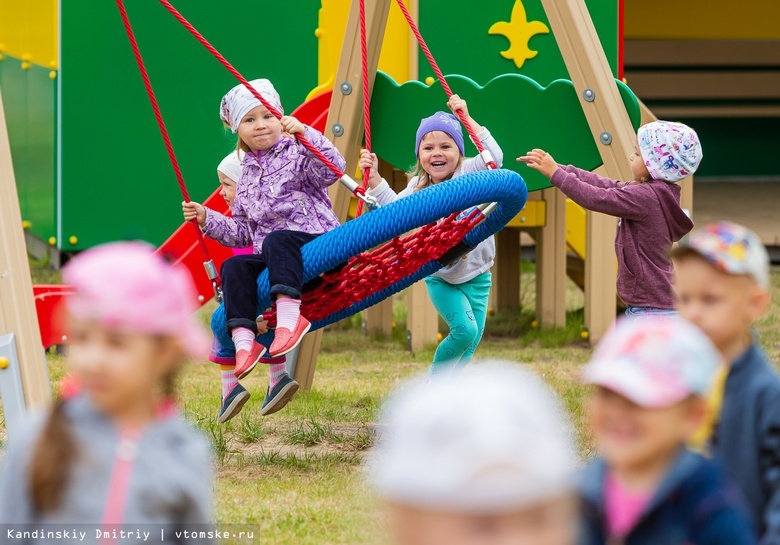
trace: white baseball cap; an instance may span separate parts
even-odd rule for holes
[[[534,504],[573,490],[576,464],[570,437],[570,427],[556,399],[545,384],[535,374],[507,362],[485,362],[469,366],[460,373],[433,377],[428,383],[423,378],[411,381],[391,395],[384,407],[376,445],[365,466],[369,482],[384,500],[430,509],[472,513],[503,512]]]

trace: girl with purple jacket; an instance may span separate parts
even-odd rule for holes
[[[295,348],[310,327],[309,321],[300,314],[300,301],[303,284],[303,267],[301,247],[339,224],[328,196],[327,188],[337,181],[337,177],[295,139],[294,134],[302,134],[330,160],[343,170],[347,165],[339,152],[321,133],[290,116],[277,119],[242,85],[237,85],[222,98],[220,118],[238,137],[238,149],[246,152],[241,178],[238,183],[231,218],[192,202],[183,204],[185,220],[196,219],[206,235],[229,247],[254,246],[254,254],[233,256],[223,264],[222,273],[227,327],[236,346],[235,376],[239,379],[249,375],[267,349],[256,341],[257,276],[268,267],[272,296],[276,297],[277,323],[274,340],[269,349],[271,357],[283,356]],[[270,365],[270,383],[261,411],[265,415],[278,411],[289,401],[299,386],[288,374],[284,363]],[[283,112],[280,97],[269,80],[259,79],[249,83],[278,111]]]
[[[626,314],[630,316],[648,314],[675,314],[675,300],[672,285],[673,268],[670,256],[672,244],[678,241],[693,228],[693,223],[680,205],[680,187],[675,183],[697,171],[702,157],[701,145],[695,132],[685,124],[657,121],[640,127],[635,151],[629,158],[634,179],[626,182],[608,179],[570,165],[558,165],[551,155],[540,149],[535,149],[517,160],[540,172],[573,201],[589,210],[619,217],[615,246],[618,262],[617,292],[627,307]]]

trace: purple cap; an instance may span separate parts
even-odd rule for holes
[[[422,119],[416,134],[415,156],[418,156],[421,139],[428,133],[434,131],[442,131],[451,137],[455,142],[461,154],[465,155],[464,139],[461,125],[457,118],[453,115],[442,111],[439,111],[429,117]]]

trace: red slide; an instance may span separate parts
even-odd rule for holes
[[[203,265],[205,258],[200,248],[193,225],[184,223],[158,248],[158,252],[185,266],[191,273],[199,295],[199,303],[204,304],[214,296],[214,291]],[[33,289],[43,348],[48,348],[54,345],[65,344],[67,340],[58,319],[56,310],[63,299],[73,292],[71,287],[63,285],[35,285]],[[332,92],[328,91],[305,102],[290,114],[306,124],[324,133]],[[225,259],[233,255],[232,249],[223,246],[213,240],[206,238],[206,245],[218,272]],[[228,213],[228,209],[224,200],[219,194],[218,189],[202,204],[223,214]]]

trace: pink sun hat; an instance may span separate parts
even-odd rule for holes
[[[63,268],[63,280],[75,288],[75,294],[67,300],[67,310],[74,316],[85,319],[96,320],[107,327],[128,331],[172,336],[179,341],[183,350],[192,358],[205,358],[209,351],[209,341],[202,326],[193,314],[197,308],[197,293],[188,271],[178,265],[170,264],[154,253],[155,248],[145,243],[133,242],[116,242],[97,246],[76,256]]]
[[[677,316],[662,317],[641,317],[620,320],[612,331],[602,339],[589,362],[582,371],[585,383],[600,385],[621,395],[641,406],[651,408],[669,407],[692,395],[707,397],[718,369],[722,363],[722,357],[704,333],[692,324]]]

